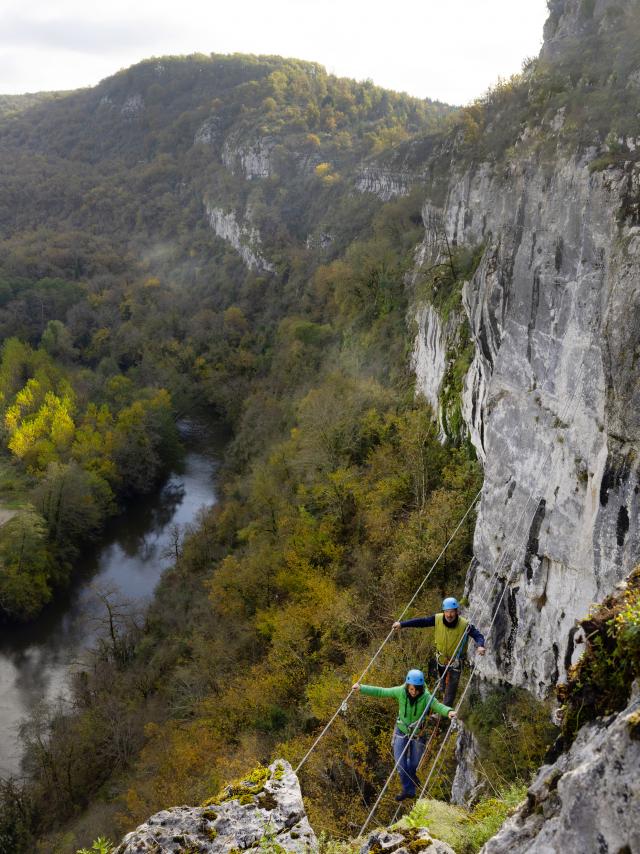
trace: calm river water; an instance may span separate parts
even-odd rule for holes
[[[20,772],[21,751],[17,732],[21,721],[39,702],[65,695],[70,668],[95,637],[97,605],[96,588],[116,588],[126,600],[147,601],[170,560],[163,553],[167,550],[175,524],[181,527],[194,521],[200,509],[216,503],[216,474],[224,445],[224,436],[207,427],[192,423],[183,423],[181,429],[187,451],[179,470],[174,471],[155,494],[136,499],[123,515],[111,520],[98,547],[82,557],[71,589],[43,614],[34,625],[3,630],[0,639],[0,778]]]

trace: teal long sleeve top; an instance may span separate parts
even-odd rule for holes
[[[415,725],[420,719],[426,707],[430,703],[429,709],[447,718],[451,708],[439,702],[426,690],[412,705],[404,685],[387,688],[375,686],[361,685],[359,690],[362,694],[379,697],[391,697],[397,699],[399,708],[396,726],[401,733],[408,735],[415,729]],[[428,712],[423,721],[425,723]]]

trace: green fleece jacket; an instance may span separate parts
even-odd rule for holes
[[[399,708],[396,726],[401,733],[408,735],[415,729],[415,724],[421,718],[426,706],[430,702],[429,710],[423,720],[424,724],[431,709],[444,717],[448,717],[451,708],[437,701],[427,690],[412,704],[404,685],[388,688],[373,686],[361,685],[359,690],[362,694],[379,697],[392,697],[398,700]]]

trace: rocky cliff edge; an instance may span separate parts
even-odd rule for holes
[[[268,767],[255,770],[245,779],[226,787],[222,792],[199,807],[181,806],[161,811],[124,838],[113,854],[219,854],[230,851],[234,854],[258,848],[271,854],[315,852],[319,849],[318,840],[307,819],[298,780],[289,763],[278,759]],[[441,854],[456,854],[450,846],[432,838],[426,828],[377,829],[361,841],[360,854]]]

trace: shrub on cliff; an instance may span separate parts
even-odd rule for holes
[[[586,648],[582,657],[569,671],[567,683],[558,687],[558,697],[564,705],[562,731],[565,742],[571,743],[581,726],[599,716],[606,715],[623,709],[628,701],[633,680],[640,677],[640,566],[631,573],[623,588],[609,596],[579,623],[584,632]]]
[[[451,845],[458,854],[475,854],[489,838],[493,836],[505,820],[525,797],[527,789],[521,784],[514,784],[497,792],[496,796],[480,801],[472,810],[431,799],[419,800],[408,815],[399,822],[400,827],[426,827],[431,835]]]

